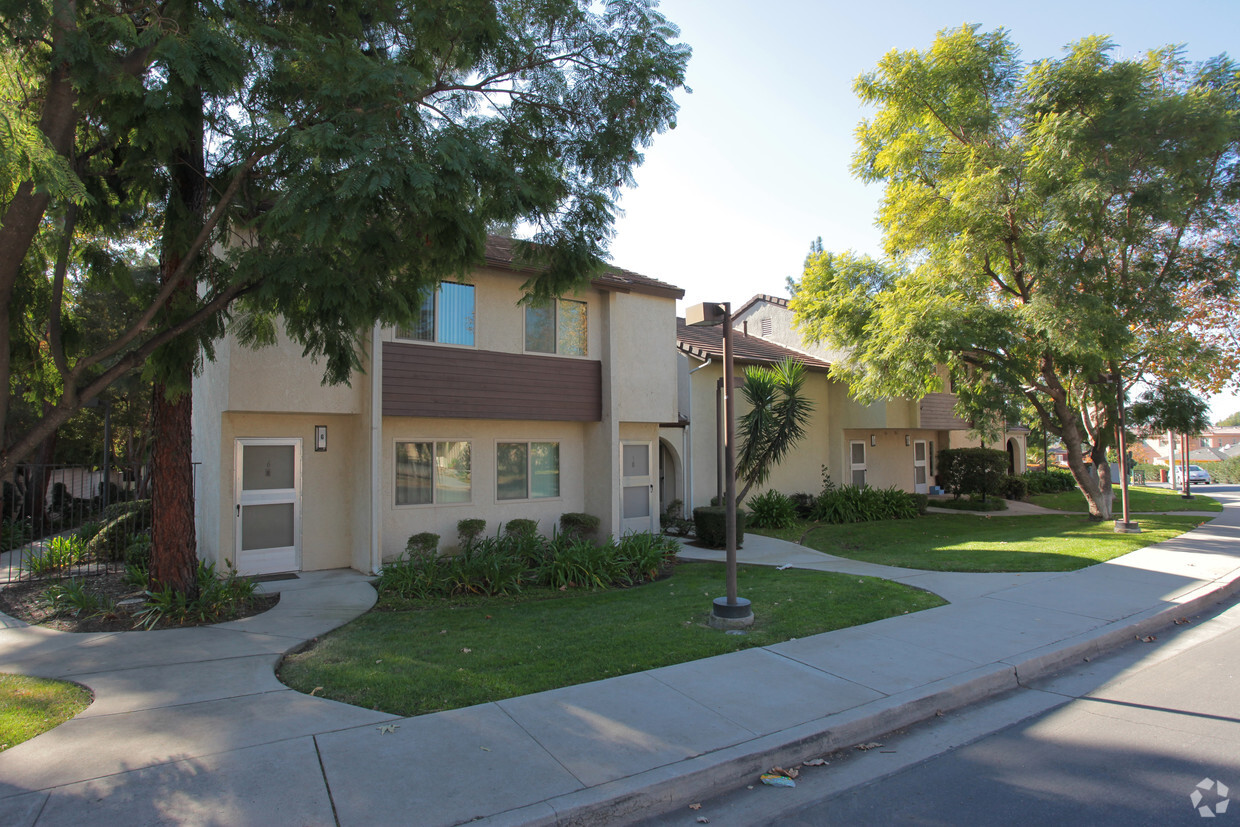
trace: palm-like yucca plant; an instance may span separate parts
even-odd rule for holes
[[[746,368],[742,394],[751,408],[739,421],[739,451],[737,459],[737,473],[744,481],[744,487],[737,497],[738,502],[743,500],[753,486],[766,482],[772,468],[779,464],[805,433],[814,404],[803,394],[806,372],[804,364],[793,359],[786,359],[772,366],[757,366]]]

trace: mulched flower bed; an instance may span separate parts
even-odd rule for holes
[[[54,613],[42,596],[56,580],[49,579],[13,583],[0,587],[0,612],[27,623],[68,632],[110,632],[135,630],[137,622],[132,613],[142,609],[142,603],[136,602],[118,607],[122,610],[117,616],[98,616],[76,617],[68,613]],[[145,591],[133,588],[123,572],[84,575],[88,591],[117,604],[129,600],[141,601]],[[221,622],[257,615],[274,607],[279,599],[279,594],[257,594],[232,615],[212,622]],[[162,621],[154,628],[163,629],[206,624],[192,622],[184,624]]]

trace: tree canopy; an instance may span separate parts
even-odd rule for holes
[[[596,3],[567,0],[402,0],[169,2],[150,6],[58,0],[0,0],[0,117],[8,126],[0,153],[0,381],[9,388],[23,349],[42,350],[52,374],[49,412],[31,427],[11,428],[8,395],[0,405],[0,462],[24,457],[79,406],[120,376],[142,366],[174,395],[188,388],[188,370],[233,317],[248,321],[237,329],[251,343],[270,341],[277,315],[309,355],[323,361],[327,381],[344,381],[359,364],[360,334],[376,322],[404,322],[430,284],[480,262],[488,223],[516,221],[532,228],[540,260],[527,289],[538,296],[556,295],[596,271],[612,230],[616,201],[653,134],[673,126],[689,50],[648,0]],[[123,292],[132,304],[116,335],[84,352],[65,346],[74,303],[92,281]],[[85,254],[89,238],[124,246],[152,226],[141,247],[164,265],[161,279],[112,257]],[[33,301],[42,322],[25,331],[14,323]]]
[[[1007,32],[966,27],[941,33],[926,51],[891,51],[854,86],[876,113],[860,125],[853,169],[862,179],[885,186],[879,215],[888,261],[826,252],[810,256],[792,307],[809,337],[850,349],[851,358],[836,369],[861,399],[923,395],[943,388],[945,365],[955,384],[962,413],[1001,409],[1004,395],[1018,394],[1065,445],[1069,465],[1097,517],[1110,516],[1110,481],[1105,449],[1113,444],[1120,395],[1135,382],[1173,374],[1204,385],[1225,344],[1198,336],[1180,323],[1189,316],[1188,297],[1210,307],[1235,297],[1240,205],[1240,75],[1226,56],[1191,66],[1173,46],[1133,59],[1117,59],[1111,41],[1094,36],[1070,45],[1061,58],[1023,63]]]

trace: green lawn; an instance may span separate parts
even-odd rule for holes
[[[944,604],[936,595],[880,579],[743,565],[738,570],[739,593],[753,602],[757,622],[743,635],[731,635],[706,627],[711,601],[724,590],[724,566],[717,563],[679,563],[670,578],[635,588],[600,592],[539,593],[521,598],[466,599],[447,606],[443,601],[409,601],[401,611],[373,611],[323,638],[312,650],[285,658],[279,679],[300,691],[406,716],[457,708],[664,666],[865,623]]]
[[[53,728],[71,718],[90,704],[92,697],[89,690],[77,684],[16,675],[0,674],[0,752]]]
[[[1179,492],[1161,488],[1129,487],[1130,512],[1191,511],[1221,512],[1224,508],[1217,500],[1200,493],[1198,488],[1194,488],[1194,496],[1188,500],[1184,499]],[[1075,489],[1071,491],[1031,496],[1028,500],[1033,504],[1057,510],[1087,513],[1087,503],[1082,493]],[[1121,511],[1119,489],[1116,485],[1113,510],[1118,515]]]
[[[886,565],[928,570],[985,572],[1008,571],[1062,571],[1082,568],[1182,534],[1202,523],[1204,518],[1184,515],[1145,515],[1140,518],[1141,534],[1115,534],[1112,521],[1096,522],[1076,515],[1016,516],[929,514],[916,519],[840,525],[805,524],[780,532],[767,532],[829,554]]]

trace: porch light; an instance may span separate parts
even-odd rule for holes
[[[723,366],[725,474],[724,498],[726,513],[726,597],[713,599],[710,624],[713,628],[728,629],[747,627],[753,623],[754,618],[749,600],[737,596],[737,588],[736,471],[732,322],[730,303],[701,303],[687,308],[685,316],[687,325],[696,327],[723,326]]]

